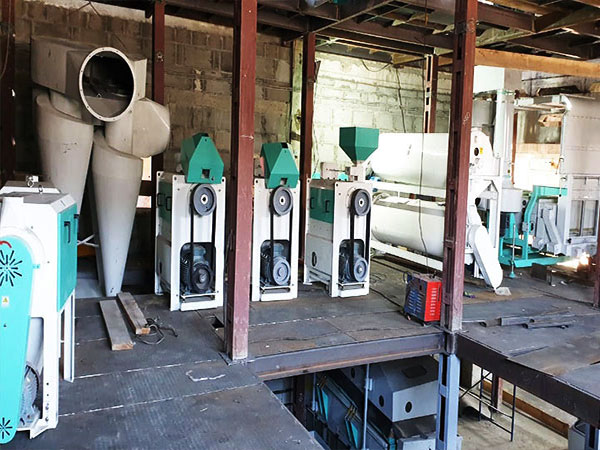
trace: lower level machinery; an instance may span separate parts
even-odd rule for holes
[[[430,450],[436,447],[436,417],[438,405],[438,364],[432,356],[422,357],[353,367],[319,374],[315,379],[312,421],[309,426],[317,432],[325,448],[345,448],[358,449],[362,448],[388,450]],[[458,450],[462,441],[459,436]]]
[[[77,271],[77,207],[71,196],[60,193],[56,188],[11,183],[0,191],[0,418],[0,445],[11,441],[18,430],[28,431],[31,438],[58,425],[60,362],[62,358],[63,378],[72,383],[74,374],[74,306]]]
[[[297,298],[298,282],[299,192],[299,170],[287,143],[269,143],[263,145],[261,151],[261,166],[258,170],[260,176],[254,178],[253,234],[252,255],[252,301],[284,300]]]
[[[219,307],[223,305],[224,275],[225,179],[223,175],[224,164],[212,140],[208,135],[200,133],[182,142],[181,163],[183,174],[158,172],[157,176],[156,221],[155,293],[160,294],[166,292],[170,294],[170,309],[184,311]]]
[[[322,282],[328,286],[329,295],[333,297],[344,297],[366,295],[369,291],[372,184],[365,177],[364,161],[377,149],[379,140],[379,129],[351,127],[340,129],[339,145],[354,164],[342,171],[327,163],[321,166],[321,179],[312,179],[307,181],[307,191],[304,269],[304,283]]]

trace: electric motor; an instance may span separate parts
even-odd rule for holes
[[[180,265],[181,287],[183,293],[201,294],[211,290],[214,277],[214,273],[209,262],[206,258],[206,249],[200,245],[194,245],[194,255],[192,259],[192,252],[189,244],[185,245],[181,252]]]
[[[275,242],[274,247],[273,256],[271,256],[270,245],[269,243],[263,246],[261,253],[261,278],[264,284],[268,286],[289,286],[291,275],[291,268],[290,264],[284,255],[285,251],[285,247],[283,243]]]

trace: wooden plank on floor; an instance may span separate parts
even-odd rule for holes
[[[117,303],[116,300],[107,300],[99,302],[102,313],[108,332],[111,343],[111,347],[113,351],[131,350],[133,347],[133,343],[130,337],[128,330]]]
[[[150,333],[150,329],[147,325],[147,321],[133,296],[127,292],[120,292],[117,296],[125,311],[127,319],[133,328],[136,335],[146,335]]]

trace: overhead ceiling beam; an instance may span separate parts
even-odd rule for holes
[[[386,63],[392,63],[392,57],[389,52],[379,51],[373,51],[364,47],[351,46],[344,44],[335,42],[333,43],[322,44],[317,46],[317,51],[337,55],[357,58],[361,59]]]
[[[542,15],[557,11],[557,8],[550,5],[540,5],[536,3],[525,0],[490,0],[492,3],[506,7],[512,8],[518,10],[529,13]]]
[[[559,55],[570,57],[575,57],[583,59],[587,59],[591,57],[591,54],[589,46],[571,46],[568,40],[564,39],[553,39],[530,37],[524,37],[512,40],[511,39],[510,43],[534,49],[546,51]]]
[[[533,71],[589,78],[600,78],[600,64],[583,61],[577,61],[568,59],[547,57],[535,55],[518,54],[511,52],[476,48],[475,64],[489,66],[500,67],[525,71]]]
[[[574,0],[577,1],[579,3],[585,4],[591,6],[593,6],[597,8],[600,8],[600,0]]]
[[[359,34],[378,37],[423,45],[448,49],[452,48],[453,42],[452,37],[443,35],[434,35],[426,32],[400,27],[385,27],[373,22],[369,22],[358,24],[352,21],[348,21],[336,25],[335,29],[350,31]]]
[[[330,22],[326,20],[322,20],[318,22],[313,22],[314,26],[311,27],[311,31],[320,32],[328,28],[353,19],[361,15],[366,14],[380,7],[385,6],[395,0],[358,0],[350,3],[346,5],[344,4],[340,6],[338,17],[334,21]]]
[[[535,19],[535,33],[550,31],[563,28],[568,28],[582,24],[596,21],[600,19],[600,9],[588,6],[584,6],[584,7],[575,11],[565,15],[565,12],[554,12]]]
[[[368,44],[372,47],[380,49],[384,49],[388,51],[405,52],[417,54],[432,54],[434,50],[433,47],[402,42],[395,40],[386,39],[372,36],[363,35],[339,29],[330,28],[318,34],[321,35],[341,39],[359,44]]]
[[[508,27],[531,31],[535,31],[533,24],[534,15],[486,4],[478,3],[478,21],[502,27]],[[317,8],[303,9],[299,7],[298,1],[278,0],[258,0],[258,4],[270,7],[334,21],[340,20],[340,15],[339,10],[334,4],[325,4]],[[402,3],[426,9],[439,11],[450,15],[454,15],[455,4],[455,0],[403,0]]]

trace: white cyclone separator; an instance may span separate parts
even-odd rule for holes
[[[106,141],[113,149],[142,158],[153,156],[158,154],[165,150],[169,142],[170,136],[170,116],[168,108],[144,97],[135,103],[134,107],[118,121],[106,123],[105,128],[105,135]]]
[[[93,141],[94,129],[93,125],[80,119],[64,113],[55,108],[47,94],[43,93],[35,97],[36,123],[36,132],[38,145],[41,155],[42,172],[47,180],[62,192],[69,193],[76,202],[78,214],[80,212]]]
[[[121,291],[122,284],[135,215],[142,174],[142,162],[140,158],[117,151],[108,145],[102,133],[98,131],[94,136],[94,148],[92,160],[92,170],[98,226],[99,241],[102,258],[102,266],[105,292],[107,296],[114,296]]]

